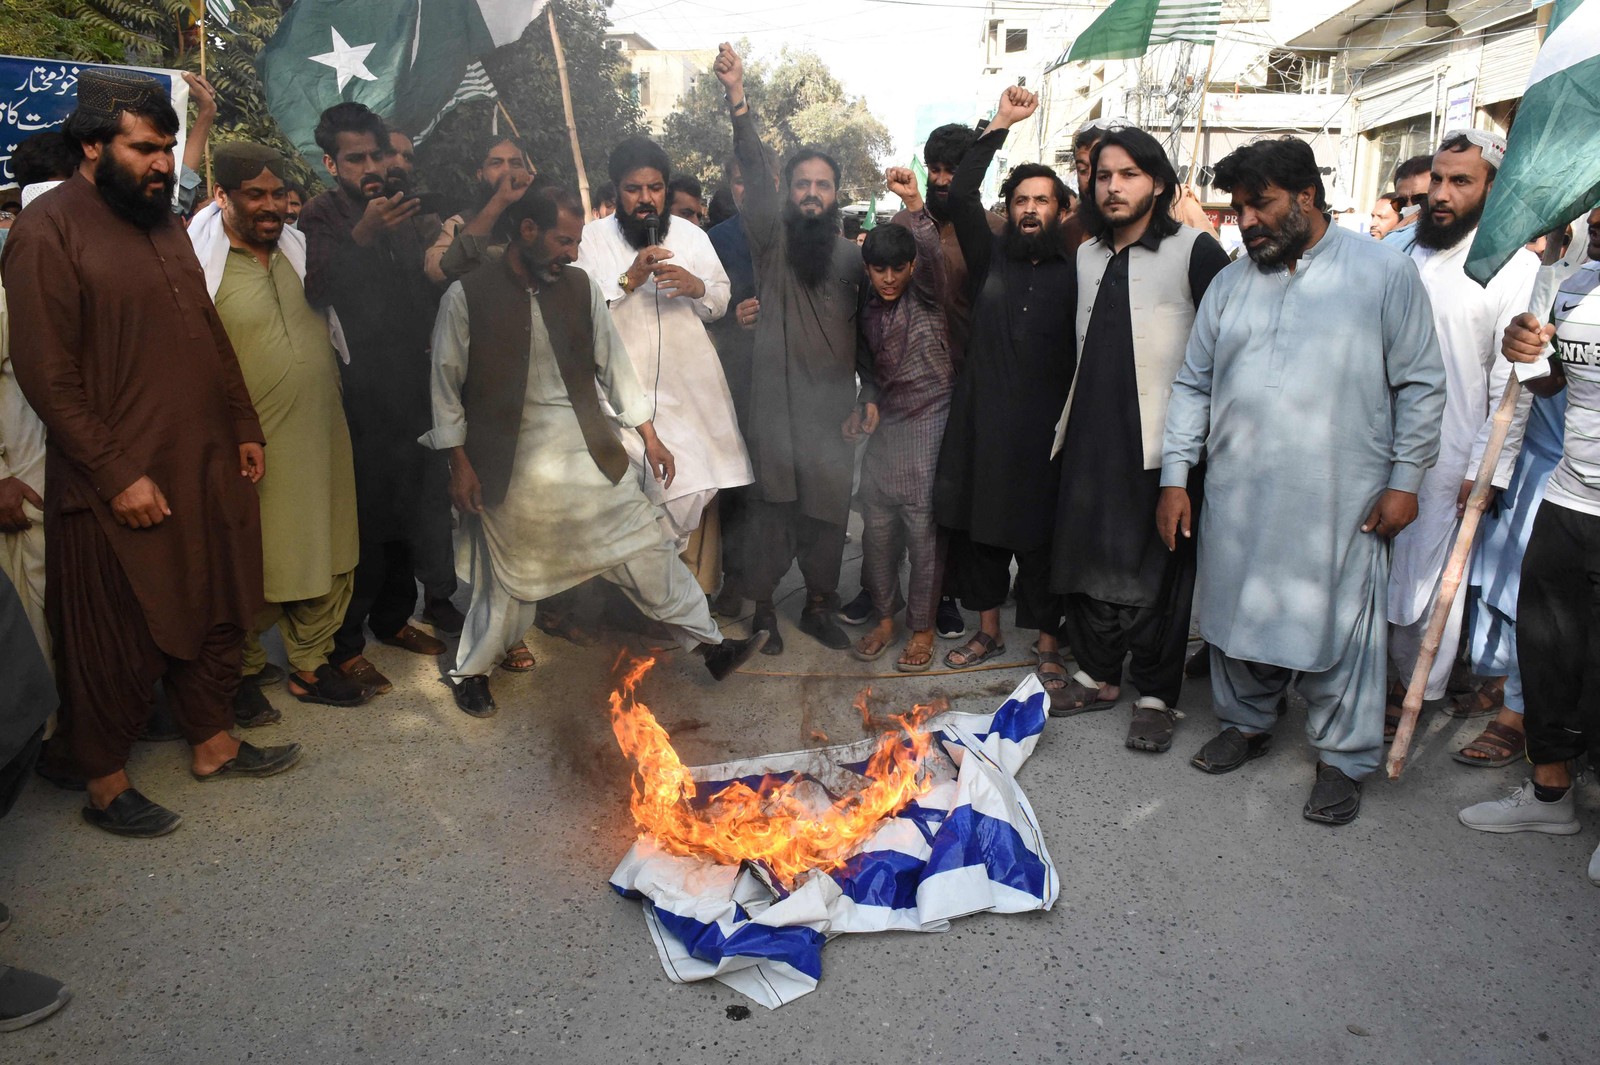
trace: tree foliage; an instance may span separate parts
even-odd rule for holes
[[[841,202],[875,198],[884,188],[879,160],[891,149],[891,138],[885,126],[871,114],[864,99],[850,96],[815,51],[785,49],[772,61],[749,59],[748,42],[739,42],[739,51],[746,56],[745,88],[765,141],[783,160],[804,145],[818,147],[838,160],[842,167]],[[732,132],[721,85],[708,68],[665,123],[661,141],[678,169],[695,175],[710,187],[721,183],[723,163],[732,152]]]

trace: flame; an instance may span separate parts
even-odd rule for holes
[[[845,862],[886,817],[893,815],[932,786],[919,769],[932,741],[925,723],[942,705],[919,705],[909,715],[890,715],[896,730],[882,734],[865,770],[868,785],[818,813],[797,794],[800,778],[750,787],[741,781],[728,784],[702,804],[695,804],[696,784],[671,745],[670,736],[634,692],[655,661],[649,657],[634,662],[610,697],[611,726],[624,754],[634,763],[631,809],[638,828],[671,854],[705,857],[720,864],[760,863],[787,884],[809,870],[828,870]],[[869,689],[855,699],[865,724],[878,723],[868,707]]]

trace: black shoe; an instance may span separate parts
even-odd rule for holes
[[[1359,814],[1362,785],[1337,768],[1318,762],[1315,783],[1302,813],[1306,820],[1338,826],[1352,822]]]
[[[785,650],[773,605],[758,603],[750,624],[752,633],[763,631],[768,632],[768,638],[761,650],[762,654],[769,656],[779,655]]]
[[[165,835],[175,830],[181,822],[181,816],[149,800],[135,789],[129,787],[117,795],[102,811],[90,805],[83,808],[82,817],[88,823],[113,834],[135,838],[153,838]]]
[[[494,715],[498,708],[491,694],[488,677],[483,675],[471,675],[452,682],[455,702],[459,709],[472,716],[480,718],[486,718]]]
[[[448,598],[428,599],[420,619],[433,627],[436,632],[451,636],[459,636],[464,627],[465,617]]]
[[[1224,774],[1237,769],[1247,761],[1264,755],[1269,747],[1272,733],[1263,733],[1247,736],[1235,727],[1228,727],[1203,746],[1191,760],[1191,764],[1205,772],[1212,774]]]
[[[243,728],[253,728],[275,724],[281,721],[281,712],[271,705],[259,687],[252,683],[241,683],[235,694],[232,704],[233,713],[236,724]]]
[[[287,771],[299,762],[303,753],[301,746],[297,743],[259,748],[245,741],[241,741],[236,756],[211,773],[206,774],[192,773],[195,779],[203,782],[236,777],[267,777]]]
[[[265,686],[275,684],[283,680],[286,674],[284,670],[275,664],[268,662],[258,673],[244,674],[243,682],[254,684],[258,686]]]
[[[301,702],[339,707],[351,707],[361,705],[369,700],[376,694],[374,689],[355,680],[348,675],[325,662],[314,670],[315,681],[307,682],[297,674],[290,681],[289,693]]]
[[[852,641],[835,621],[833,612],[825,606],[809,606],[802,611],[799,623],[800,630],[830,649],[837,650],[848,650],[852,645]]]
[[[724,639],[719,645],[704,645],[699,649],[705,661],[707,668],[715,680],[721,681],[736,671],[765,646],[770,634],[765,630],[757,630],[750,638],[739,640]]]
[[[870,593],[867,589],[863,588],[856,597],[838,611],[834,616],[842,623],[853,626],[859,626],[864,625],[873,619],[874,612]]]
[[[26,970],[0,966],[0,1032],[16,1031],[46,1018],[65,1006],[71,997],[71,992],[62,984],[52,978]]]
[[[968,636],[971,630],[955,598],[950,596],[942,596],[938,603],[936,617],[936,631],[939,638],[949,640],[961,639]]]
[[[1202,641],[1198,649],[1186,660],[1183,670],[1185,676],[1191,678],[1202,678],[1210,675],[1210,645]]]

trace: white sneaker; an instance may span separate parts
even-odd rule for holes
[[[1600,847],[1598,847],[1591,858],[1587,868],[1587,876],[1593,884],[1600,886]]]
[[[1574,792],[1570,787],[1561,800],[1549,803],[1537,800],[1534,782],[1527,780],[1520,788],[1512,789],[1506,797],[1473,805],[1459,812],[1459,820],[1463,825],[1476,830],[1495,833],[1510,833],[1527,831],[1566,835],[1578,833],[1582,829],[1576,815]]]

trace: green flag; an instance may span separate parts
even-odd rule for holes
[[[928,177],[925,165],[920,155],[914,154],[909,166],[915,176],[918,183],[919,190],[926,195]]]
[[[1600,60],[1600,0],[1556,0],[1545,41],[1540,49],[1508,139],[1505,158],[1492,189],[1465,266],[1468,275],[1485,285],[1524,244],[1600,204]]]
[[[1106,8],[1074,41],[1068,51],[1047,68],[1047,73],[1070,62],[1094,59],[1131,59],[1144,55],[1152,45],[1183,41],[1210,44],[1215,43],[1223,0],[1113,0]]]
[[[863,218],[861,226],[862,231],[869,231],[876,227],[876,199],[872,199]]]
[[[314,164],[323,156],[312,134],[322,110],[341,101],[359,101],[408,134],[428,129],[456,94],[475,59],[517,40],[549,0],[430,0],[426,3],[400,3],[393,0],[300,0],[291,6],[257,62],[269,109],[291,142]]]

